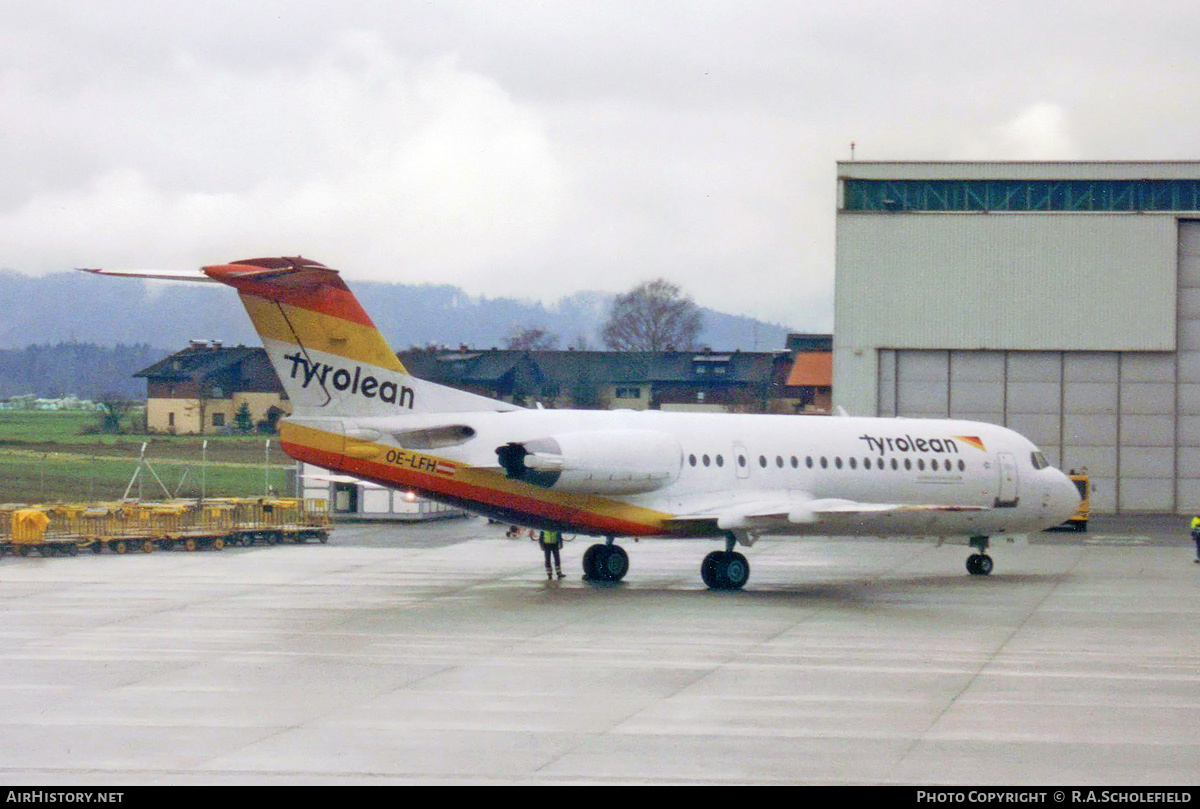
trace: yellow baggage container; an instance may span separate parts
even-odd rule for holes
[[[12,527],[11,536],[14,544],[22,545],[41,544],[44,540],[46,528],[50,521],[49,517],[42,511],[37,509],[20,509],[12,513],[11,523]]]

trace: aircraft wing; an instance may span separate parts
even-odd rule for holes
[[[866,503],[836,498],[812,499],[798,497],[737,504],[710,511],[676,516],[670,522],[681,528],[692,526],[714,526],[721,530],[767,531],[784,529],[792,525],[814,525],[840,518],[876,516],[888,513],[932,512],[945,511],[985,511],[988,507],[947,504],[902,504]]]

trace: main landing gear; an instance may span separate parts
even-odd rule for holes
[[[713,552],[707,555],[702,563],[701,574],[704,583],[712,590],[741,590],[749,579],[750,567],[745,555],[732,551],[738,540],[731,532],[726,538],[726,550]],[[583,553],[584,580],[603,582],[617,582],[623,579],[629,568],[629,559],[625,550],[614,542],[614,537],[607,537],[606,543],[592,545]]]
[[[987,536],[972,536],[969,541],[970,547],[979,549],[979,553],[973,553],[966,559],[966,568],[969,574],[977,576],[987,576],[993,571],[993,559],[985,553],[990,542]]]
[[[750,570],[748,562],[745,556],[732,550],[737,540],[733,534],[728,534],[726,540],[726,550],[712,552],[705,557],[701,569],[702,580],[711,590],[740,590],[748,581]]]
[[[609,536],[604,544],[596,544],[589,547],[584,553],[583,560],[584,578],[588,580],[612,582],[620,581],[626,574],[629,568],[629,559],[625,550],[621,547],[614,544],[614,537]]]

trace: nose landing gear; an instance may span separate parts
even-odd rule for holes
[[[989,538],[985,536],[972,536],[969,541],[970,547],[979,549],[979,553],[973,553],[966,559],[966,568],[969,574],[976,576],[987,576],[993,571],[993,559],[985,553],[989,545]]]

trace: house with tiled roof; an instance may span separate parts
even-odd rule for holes
[[[175,434],[216,434],[233,430],[237,424],[237,415],[245,404],[251,423],[256,429],[273,431],[279,418],[290,412],[290,404],[264,350],[258,347],[226,347],[216,341],[193,340],[188,347],[133,375],[147,380],[146,420],[148,432]]]
[[[832,334],[807,334],[795,333],[788,336],[787,346],[794,359],[785,384],[786,396],[796,403],[796,412],[810,414],[830,414],[832,397]]]
[[[651,352],[621,351],[414,348],[397,354],[407,370],[419,378],[521,405],[594,409],[654,409],[688,411],[797,413],[829,413],[831,393],[831,335],[790,334],[787,349],[766,352],[668,351]],[[149,432],[209,434],[231,430],[242,404],[247,404],[253,424],[272,427],[291,407],[263,348],[225,347],[216,342],[193,341],[189,347],[134,375],[147,379],[147,424]]]
[[[657,352],[508,350],[504,349],[476,350],[464,349],[413,349],[399,354],[400,360],[415,376],[517,404],[606,409],[618,408],[739,412],[792,412],[783,391],[792,362],[788,351],[762,352],[662,351]]]

